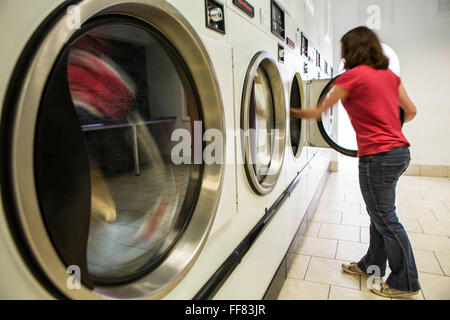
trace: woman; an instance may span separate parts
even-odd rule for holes
[[[381,288],[371,288],[372,292],[384,297],[396,297],[417,295],[420,291],[417,269],[411,246],[405,230],[398,220],[395,209],[395,190],[398,179],[408,167],[410,160],[409,143],[402,133],[399,106],[405,111],[404,122],[412,121],[417,113],[415,105],[410,99],[399,77],[388,69],[389,61],[384,55],[378,38],[374,32],[365,27],[358,27],[349,32],[341,38],[342,51],[346,72],[336,79],[330,92],[317,107],[305,110],[295,109],[290,113],[293,118],[319,119],[324,112],[341,100],[348,113],[357,136],[359,163],[359,177],[361,190],[371,222],[370,229],[370,244],[368,252],[358,263],[354,262],[348,265],[342,265],[344,271],[351,274],[358,274],[370,276],[371,271],[378,267],[382,278],[385,273],[387,259],[391,272],[386,282],[381,284]]]

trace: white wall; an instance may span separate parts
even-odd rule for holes
[[[310,50],[314,48],[318,49],[321,54],[323,60],[328,62],[332,66],[334,58],[333,31],[333,0],[284,0],[290,12],[289,14],[295,22],[306,35],[308,37]],[[312,16],[306,4],[307,1],[314,7],[314,13]]]
[[[402,80],[411,97],[418,107],[418,115],[414,121],[405,125],[404,132],[411,144],[412,163],[424,165],[450,165],[450,90],[450,18],[437,20],[432,20],[430,10],[433,0],[333,0],[335,67],[339,66],[340,56],[340,39],[344,33],[359,25],[366,25],[369,16],[366,12],[368,5],[378,5],[381,10],[381,29],[376,30],[382,41],[386,43],[394,49],[400,59],[401,75]]]

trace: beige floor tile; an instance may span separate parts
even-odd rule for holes
[[[328,203],[327,210],[330,211],[337,211],[347,213],[360,213],[361,211],[361,204],[359,203],[341,202],[331,201]]]
[[[355,203],[357,203],[364,204],[364,200],[360,192],[358,193],[351,193],[345,194],[345,198],[344,202]]]
[[[368,215],[368,210],[367,212],[366,206],[365,204],[361,204],[361,209],[360,213],[364,215]]]
[[[421,198],[422,196],[423,200],[434,201],[450,201],[450,194],[440,193],[431,193],[421,192]]]
[[[446,209],[446,208],[443,201],[425,200],[409,200],[411,207],[421,209],[432,209],[439,210]]]
[[[345,193],[343,192],[335,192],[324,190],[324,191],[321,196],[319,201],[342,201],[342,203],[345,199]]]
[[[416,219],[421,218],[430,219],[434,219],[434,216],[431,210],[432,209],[425,209],[413,207],[397,207],[397,214],[399,218],[403,218]]]
[[[437,221],[443,221],[450,222],[450,211],[446,210],[432,210],[432,212]]]
[[[293,259],[292,264],[288,274],[288,277],[302,280],[304,279],[306,274],[307,268],[311,258],[310,256],[299,255],[293,254],[289,254],[287,259]]]
[[[343,225],[356,226],[361,226],[366,227],[370,226],[370,219],[368,215],[369,214],[361,214],[345,213],[344,211],[342,218],[341,224]]]
[[[419,273],[419,279],[425,299],[428,300],[450,300],[450,277],[424,273]]]
[[[368,243],[363,243],[343,241],[339,241],[337,250],[336,259],[341,260],[358,262],[367,252],[369,245]]]
[[[310,222],[308,225],[305,235],[305,236],[310,237],[316,237],[318,236],[321,225],[321,223],[317,222]]]
[[[418,219],[402,218],[399,219],[400,222],[404,227],[407,232],[410,232],[423,233],[423,231],[420,224]]]
[[[429,186],[430,192],[450,194],[450,186],[445,186],[439,185],[441,186]],[[424,192],[426,192],[425,190]]]
[[[360,242],[359,228],[355,226],[350,226],[331,224],[323,223],[319,233],[319,237],[329,239],[344,240],[356,242]]]
[[[416,233],[408,233],[408,236],[411,242],[413,249],[416,249],[428,251],[437,251],[441,252],[450,253],[450,240],[448,237],[437,235],[433,235]]]
[[[450,222],[448,221],[437,221],[425,219],[419,219],[420,224],[422,227],[424,233],[429,234],[442,235],[446,236],[450,236]]]
[[[322,257],[329,258],[334,258],[336,253],[337,244],[337,240],[324,239],[320,238],[304,237],[299,237],[300,244],[296,253],[302,255]]]
[[[331,286],[330,294],[329,296],[329,300],[390,300],[392,299],[382,297],[374,294],[370,292],[358,290],[339,287],[335,286]]]
[[[418,271],[421,272],[436,274],[440,275],[444,275],[444,274],[436,257],[434,253],[429,251],[418,250],[414,250],[414,255]]]
[[[433,187],[442,185],[441,184],[441,182],[443,182],[447,180],[447,178],[435,176],[436,177],[430,176],[423,176],[421,177],[415,177],[412,181],[411,179],[411,183],[415,185],[431,186]],[[420,174],[424,175],[423,172]]]
[[[397,190],[396,193],[396,198],[403,201],[406,200],[437,200],[435,199],[424,199],[422,195],[425,194],[429,194],[431,193],[418,192],[401,190]]]
[[[352,186],[349,178],[341,177],[340,178],[331,180],[332,181],[327,181],[327,187],[338,188],[345,188],[350,186],[350,187]]]
[[[445,207],[448,208],[446,209],[450,211],[450,201],[444,201]]]
[[[337,260],[314,257],[312,257],[306,274],[305,280],[310,281],[317,282],[325,284],[329,284],[354,289],[360,289],[360,276],[357,276],[346,274],[342,271],[341,263],[348,263],[348,261]]]
[[[328,206],[329,200],[325,198],[326,199],[320,199],[318,203],[317,202],[316,211],[326,211]]]
[[[310,220],[313,222],[318,222],[322,223],[323,222],[327,223],[340,224],[342,216],[342,212],[327,211],[317,210],[311,218]]]
[[[435,192],[431,189],[434,187],[419,185],[415,185],[408,183],[399,183],[397,189],[398,187],[398,190],[408,191],[421,192]]]
[[[295,279],[288,278],[285,282],[283,287],[279,295],[278,300],[327,300],[328,298],[330,286],[329,285],[311,282]]]
[[[370,235],[369,228],[367,227],[361,227],[360,234],[361,238],[361,242],[364,243],[369,243],[370,241]]]
[[[448,276],[450,276],[450,253],[439,252],[435,252],[435,256],[436,256],[439,263],[439,264],[443,270],[445,275]]]

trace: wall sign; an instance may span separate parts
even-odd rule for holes
[[[253,18],[255,15],[255,10],[254,8],[248,1],[244,0],[233,0],[233,4],[240,8],[240,9],[248,15]]]
[[[295,42],[288,37],[287,38],[286,42],[289,47],[293,49],[295,49],[296,45]]]

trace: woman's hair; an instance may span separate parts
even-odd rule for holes
[[[345,61],[345,69],[349,70],[360,65],[367,65],[377,69],[387,69],[389,65],[389,59],[384,54],[379,40],[375,32],[366,27],[362,26],[353,29],[344,35],[341,40],[342,50],[342,57]]]

